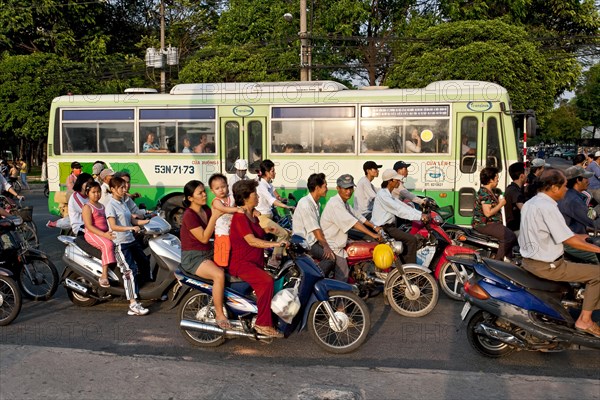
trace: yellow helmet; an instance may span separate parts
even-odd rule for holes
[[[374,248],[373,255],[373,260],[377,268],[384,270],[389,268],[392,266],[394,259],[394,253],[392,249],[389,245],[385,244],[379,244]]]

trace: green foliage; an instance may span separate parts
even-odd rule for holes
[[[600,128],[600,63],[596,63],[587,71],[583,75],[583,80],[577,87],[575,92],[576,96],[575,102],[577,106],[579,116],[583,119],[587,121],[596,128]]]
[[[290,76],[276,69],[270,70],[266,60],[269,49],[263,49],[250,45],[236,47],[222,46],[208,47],[199,52],[196,57],[188,62],[179,75],[179,82],[183,83],[200,82],[248,82],[289,80]]]
[[[577,116],[577,108],[570,104],[564,104],[553,110],[548,117],[543,127],[544,137],[546,141],[550,140],[556,142],[574,142],[578,139],[581,139],[581,129],[585,126],[585,122]]]
[[[488,81],[497,83],[506,88],[510,95],[514,109],[534,109],[538,114],[539,120],[543,122],[544,116],[552,110],[555,96],[569,86],[577,70],[577,64],[568,59],[558,63],[550,63],[539,50],[539,43],[530,40],[525,29],[507,24],[499,20],[491,21],[465,21],[443,24],[429,28],[418,35],[415,42],[401,47],[396,55],[397,63],[392,69],[386,82],[389,86],[402,88],[423,87],[434,81],[459,79]]]
[[[85,69],[82,64],[73,62],[55,55],[39,53],[30,55],[4,56],[0,59],[0,131],[3,135],[35,139],[47,136],[49,107],[53,98],[70,93],[87,93],[94,92],[95,84],[91,76],[81,72]]]

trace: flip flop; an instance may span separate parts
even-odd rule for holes
[[[597,325],[599,324],[593,323],[590,327],[586,328],[582,328],[576,327],[575,328],[577,331],[586,333],[596,337],[600,338],[600,326]]]
[[[108,279],[106,278],[99,278],[99,280],[98,281],[100,286],[104,288],[108,288],[110,287],[110,283]]]
[[[220,329],[231,329],[232,327],[228,319],[217,319],[216,322]]]

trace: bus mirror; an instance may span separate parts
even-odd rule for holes
[[[527,138],[531,138],[535,137],[536,134],[537,124],[534,110],[529,110],[527,111],[526,120],[526,128]]]

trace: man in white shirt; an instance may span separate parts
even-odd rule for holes
[[[573,233],[566,223],[559,209],[557,202],[564,197],[567,191],[567,180],[562,171],[555,169],[544,171],[539,179],[540,189],[536,196],[524,203],[521,216],[520,234],[518,238],[522,260],[522,268],[542,278],[555,281],[570,282],[581,282],[586,283],[585,292],[581,314],[575,323],[576,330],[600,337],[600,327],[592,319],[592,311],[600,309],[600,265],[574,263],[564,259],[564,243],[576,249],[592,252],[596,254],[600,253],[600,248],[586,241],[587,235]]]
[[[417,196],[404,187],[404,182],[408,175],[408,168],[411,164],[402,161],[398,161],[394,164],[393,168],[397,173],[398,175],[402,176],[402,180],[399,181],[398,185],[392,192],[392,196],[396,199],[402,201],[405,199],[407,199],[418,205],[423,205],[424,199]]]
[[[309,176],[307,183],[309,194],[300,199],[297,204],[294,212],[292,226],[293,234],[303,237],[307,242],[311,249],[311,253],[312,257],[319,261],[319,266],[326,277],[335,266],[335,256],[326,240],[319,223],[320,213],[319,200],[326,195],[328,188],[325,174],[321,173],[314,173]]]
[[[231,174],[228,178],[229,186],[229,193],[233,193],[233,184],[241,180],[250,179],[247,175],[248,164],[247,160],[243,159],[239,159],[234,162],[234,167],[236,171],[235,174]]]
[[[258,204],[255,209],[260,212],[259,221],[260,226],[268,233],[274,234],[279,242],[289,239],[289,234],[287,230],[283,228],[273,221],[273,206],[288,209],[293,209],[293,207],[287,205],[282,202],[271,183],[276,175],[274,162],[267,159],[262,161],[260,165],[261,177],[257,188],[258,200]],[[273,252],[273,257],[269,260],[268,264],[274,267],[278,266],[280,261],[283,250],[281,247],[276,247]]]
[[[416,236],[403,231],[396,226],[396,217],[411,220],[427,220],[428,217],[417,210],[397,200],[392,197],[392,191],[397,188],[402,177],[393,170],[389,169],[383,172],[382,177],[382,188],[378,193],[374,201],[373,212],[371,222],[373,225],[382,227],[385,232],[396,240],[402,241],[405,247],[404,254],[404,263],[415,263],[418,240]]]
[[[9,182],[5,179],[3,175],[0,174],[0,193],[5,192],[7,192],[11,194],[20,200],[24,200],[26,198],[25,197],[18,194]]]
[[[354,210],[360,215],[369,220],[372,212],[373,201],[377,193],[377,191],[372,183],[375,177],[379,176],[379,169],[383,165],[379,165],[373,161],[368,161],[363,164],[363,170],[365,174],[358,182],[354,194]]]
[[[348,231],[353,228],[379,241],[382,239],[380,235],[370,230],[371,228],[378,232],[382,228],[376,227],[363,216],[355,212],[350,206],[348,202],[354,191],[355,184],[352,176],[348,174],[344,174],[337,179],[337,190],[338,194],[328,200],[321,217],[321,226],[327,242],[335,255],[336,262],[335,275],[335,279],[346,282],[349,274],[349,270],[346,258],[348,256],[345,250],[348,238]]]

